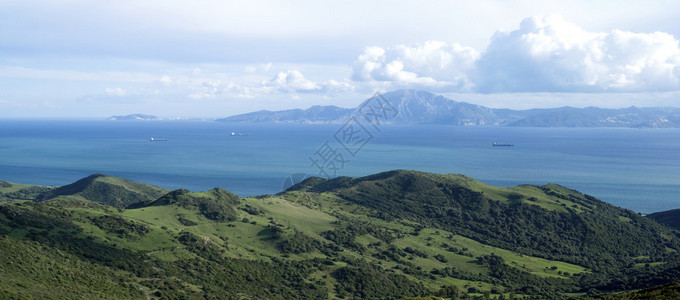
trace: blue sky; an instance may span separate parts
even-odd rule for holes
[[[502,1],[488,0],[466,1],[180,1],[0,0],[0,118],[104,117],[131,113],[214,118],[263,109],[305,108],[315,104],[353,107],[374,92],[406,88],[425,89],[457,100],[495,107],[519,108],[571,106],[680,106],[680,1]]]

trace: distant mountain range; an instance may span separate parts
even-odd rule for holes
[[[379,97],[391,111],[390,118],[386,118],[383,122],[394,124],[444,124],[465,126],[486,125],[529,127],[620,127],[643,128],[680,128],[680,108],[643,108],[633,107],[618,109],[609,109],[592,107],[582,108],[567,107],[547,109],[515,110],[507,109],[496,109],[452,100],[440,95],[436,95],[426,91],[414,90],[399,90],[383,94]],[[265,110],[238,115],[216,120],[227,122],[261,122],[307,124],[337,124],[345,122],[353,113],[358,113],[357,109],[377,99],[373,97],[366,100],[356,108],[342,108],[334,106],[316,106],[306,109],[295,109],[279,111],[269,111]]]

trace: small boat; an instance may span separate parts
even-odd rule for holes
[[[493,142],[492,146],[497,147],[511,147],[515,145],[512,144],[505,143]]]
[[[168,139],[166,138],[156,138],[152,137],[148,140],[153,142],[158,141],[168,141]]]

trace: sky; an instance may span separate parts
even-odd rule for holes
[[[427,90],[457,100],[493,107],[519,109],[570,106],[629,107],[680,106],[680,1],[662,0],[638,1],[579,0],[561,1],[488,0],[358,1],[257,0],[247,1],[209,0],[180,1],[166,0],[0,0],[0,118],[94,118],[141,113],[169,117],[216,118],[265,109],[275,110],[325,105],[353,107],[374,93],[407,88]]]

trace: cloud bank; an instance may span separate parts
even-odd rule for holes
[[[525,18],[518,29],[508,32],[496,32],[486,50],[480,53],[471,48],[459,45],[433,41],[411,47],[402,45],[384,48],[368,46],[353,64],[353,77],[354,81],[380,83],[398,87],[438,87],[461,92],[502,93],[513,92],[653,92],[672,91],[680,89],[680,53],[679,42],[671,35],[663,32],[637,33],[615,30],[608,32],[589,32],[564,20],[559,15]]]

